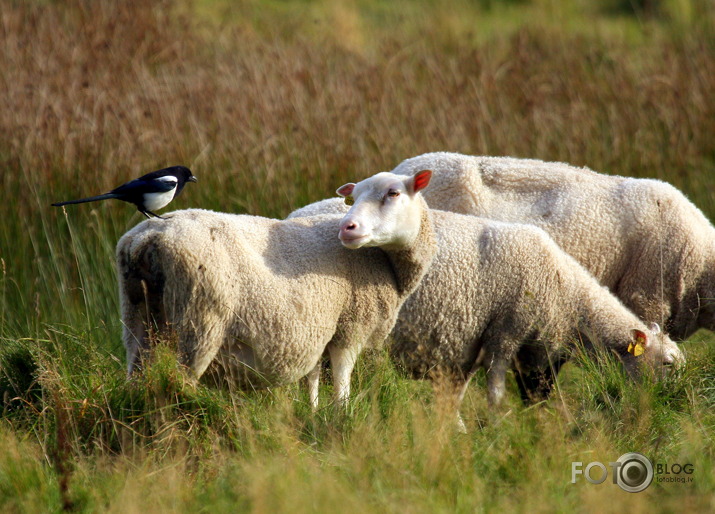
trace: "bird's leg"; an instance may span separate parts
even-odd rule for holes
[[[148,215],[150,214],[157,218],[165,220],[167,218],[160,216],[153,212],[148,210],[146,211],[140,211],[149,219],[151,219],[152,218]]]

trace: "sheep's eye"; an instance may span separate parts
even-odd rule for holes
[[[394,189],[390,189],[387,194],[388,197],[390,197],[394,198],[399,196],[400,195],[400,191]]]

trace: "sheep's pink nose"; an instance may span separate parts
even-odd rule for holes
[[[341,227],[341,231],[346,232],[353,231],[357,229],[358,228],[358,224],[354,221],[349,221],[344,223]]]
[[[342,222],[340,226],[339,237],[343,242],[356,240],[360,238],[364,235],[363,232],[362,227],[359,222],[351,219],[347,219]]]

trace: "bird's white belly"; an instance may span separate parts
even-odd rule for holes
[[[174,197],[176,189],[176,187],[170,191],[166,192],[150,193],[144,193],[144,207],[149,211],[154,211],[162,208],[170,203]]]

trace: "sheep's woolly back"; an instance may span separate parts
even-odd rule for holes
[[[319,201],[313,203],[295,210],[288,215],[286,219],[291,219],[301,217],[308,217],[317,215],[334,214],[339,214],[343,215],[348,212],[349,207],[343,198],[330,198]]]
[[[341,216],[329,215],[283,221],[251,216],[226,214],[193,209],[167,214],[166,220],[154,219],[143,222],[123,236],[118,244],[117,253],[123,319],[126,325],[124,338],[131,370],[140,349],[146,346],[146,312],[162,330],[168,326],[178,334],[182,360],[200,377],[209,366],[241,387],[257,387],[292,382],[307,374],[317,362],[329,343],[337,346],[381,343],[392,327],[398,310],[408,293],[397,293],[401,286],[393,270],[394,264],[386,253],[376,247],[350,251],[342,247],[337,237]],[[414,265],[421,279],[428,263]]]
[[[500,157],[481,157],[439,152],[426,154],[405,160],[392,171],[397,174],[412,175],[416,170],[429,169],[433,171],[432,183],[423,195],[432,208],[480,216],[502,221],[533,224],[545,230],[558,245],[582,264],[643,320],[659,322],[677,337],[684,338],[700,327],[715,329],[715,305],[707,299],[715,298],[715,231],[703,214],[676,189],[663,181],[610,176],[560,163]]]

